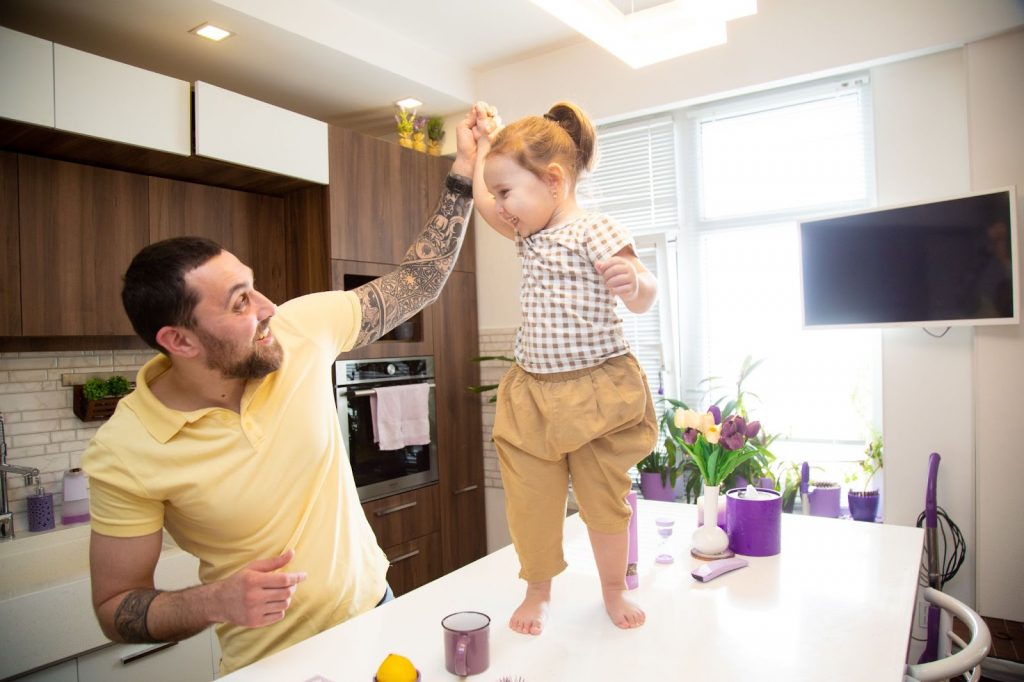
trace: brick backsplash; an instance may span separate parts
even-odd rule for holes
[[[68,469],[80,466],[80,458],[88,442],[103,422],[82,422],[72,411],[72,383],[80,383],[91,374],[121,373],[133,382],[137,371],[154,354],[149,351],[91,351],[0,353],[0,412],[4,417],[9,463],[38,468],[41,473],[41,482],[47,492],[54,493],[55,515],[59,523],[63,473]],[[25,498],[35,490],[25,486],[23,476],[8,475],[9,500],[15,516],[15,529],[20,533],[28,529]]]
[[[501,480],[496,451],[491,438],[491,434],[494,422],[495,408],[494,404],[488,401],[493,392],[482,396],[484,472],[486,487],[503,488]],[[513,355],[516,329],[480,329],[479,334],[480,355],[485,356],[505,356],[509,357]],[[496,384],[509,367],[509,363],[500,361],[486,361],[481,364],[481,385]]]

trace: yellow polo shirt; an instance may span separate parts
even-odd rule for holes
[[[160,354],[139,370],[136,390],[124,398],[109,421],[99,429],[81,459],[91,484],[90,506],[93,530],[107,536],[132,537],[150,534],[165,526],[180,547],[200,558],[199,577],[203,583],[225,579],[255,560],[272,557],[294,547],[296,557],[283,570],[308,572],[308,580],[299,584],[284,620],[259,629],[223,624],[216,627],[223,654],[221,672],[232,671],[373,608],[385,593],[388,563],[361,509],[343,442],[333,396],[331,365],[338,355],[354,346],[360,323],[359,299],[352,292],[324,292],[297,298],[280,306],[270,325],[284,352],[281,368],[262,379],[250,381],[244,390],[240,414],[219,407],[186,412],[167,409],[151,392],[148,384],[171,366],[169,360]]]

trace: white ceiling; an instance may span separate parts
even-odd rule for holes
[[[445,115],[463,111],[473,100],[475,70],[559,48],[583,38],[526,0],[236,0],[3,0],[0,4],[0,25],[82,50],[189,81],[203,80],[295,111],[372,134],[383,134],[391,128],[392,102],[410,96],[424,101],[423,113]],[[208,20],[237,34],[217,45],[189,34],[189,30]]]

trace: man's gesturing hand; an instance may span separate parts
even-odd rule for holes
[[[290,549],[279,556],[255,561],[239,572],[219,583],[217,594],[218,612],[217,620],[250,627],[260,627],[282,620],[298,584],[308,578],[305,572],[290,573],[275,572],[291,561],[295,551]]]

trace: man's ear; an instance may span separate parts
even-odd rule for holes
[[[166,350],[169,355],[186,358],[192,358],[199,354],[200,348],[194,333],[187,329],[176,326],[164,326],[156,333],[156,339],[160,346]]]

